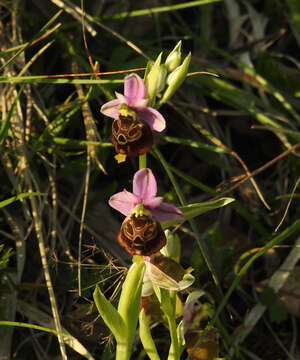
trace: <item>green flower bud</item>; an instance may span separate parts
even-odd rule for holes
[[[157,58],[153,65],[151,66],[150,70],[147,71],[147,75],[145,79],[145,83],[147,88],[147,97],[149,100],[149,105],[152,106],[154,105],[156,96],[160,92],[165,88],[166,82],[167,70],[164,64],[161,64],[161,62],[162,52]]]
[[[176,68],[173,72],[168,75],[167,82],[168,86],[166,90],[163,95],[162,99],[160,100],[159,105],[160,106],[169,100],[175,92],[181,85],[184,80],[185,80],[188,70],[191,58],[191,53],[188,54],[188,55],[180,66]]]
[[[159,75],[157,81],[157,86],[156,95],[162,92],[164,89],[166,85],[167,71],[167,69],[165,65],[163,64],[161,64],[160,67]]]
[[[172,51],[168,56],[166,59],[165,63],[168,73],[170,73],[176,69],[179,65],[181,60],[181,41],[179,41]]]

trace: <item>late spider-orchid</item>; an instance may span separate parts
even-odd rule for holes
[[[147,168],[143,168],[135,173],[133,180],[133,192],[131,193],[124,189],[123,191],[113,195],[109,200],[109,205],[126,216],[118,236],[119,243],[132,255],[140,255],[149,256],[159,251],[166,243],[166,238],[159,221],[176,220],[183,219],[183,213],[173,204],[164,203],[162,197],[157,197],[157,184],[154,176],[151,170]]]
[[[101,112],[105,115],[114,119],[112,127],[112,131],[111,140],[115,148],[116,152],[131,157],[135,157],[143,154],[149,151],[153,144],[153,131],[160,132],[165,129],[165,120],[159,111],[151,107],[147,106],[148,102],[146,86],[141,78],[136,74],[132,74],[125,77],[124,82],[124,94],[116,93],[116,99],[110,101],[104,104],[101,108]]]

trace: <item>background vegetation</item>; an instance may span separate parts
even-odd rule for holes
[[[186,266],[192,265],[197,279],[195,286],[206,290],[215,304],[222,357],[238,359],[299,359],[300,234],[298,185],[300,173],[299,151],[300,95],[300,6],[297,0],[150,1],[104,0],[81,2],[76,0],[9,0],[0,2],[1,65],[0,84],[1,127],[0,132],[1,187],[0,194],[0,320],[0,358],[33,359],[53,359],[61,357],[56,335],[34,329],[34,325],[69,333],[66,351],[70,359],[113,359],[107,330],[93,305],[92,293],[97,282],[112,301],[117,297],[129,258],[116,241],[122,217],[108,207],[107,200],[115,192],[131,187],[129,180],[138,168],[136,159],[117,165],[110,142],[111,120],[99,114],[101,105],[114,96],[114,91],[122,89],[123,71],[143,67],[163,50],[166,54],[181,39],[184,53],[192,52],[190,75],[170,103],[160,109],[167,121],[167,130],[155,140],[162,157],[154,150],[148,161],[159,182],[159,193],[167,200],[181,205],[166,170],[173,173],[188,203],[200,202],[221,196],[231,196],[237,200],[231,205],[198,217],[199,237],[186,223],[176,230],[182,241],[182,263]],[[198,247],[195,235],[206,248],[219,284],[215,284]],[[163,325],[153,328],[162,352],[169,340]],[[143,359],[143,351],[137,341],[134,358]],[[208,71],[218,76],[198,75],[198,71]],[[82,4],[86,15],[82,17]]]

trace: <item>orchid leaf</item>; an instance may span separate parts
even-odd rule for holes
[[[139,317],[139,335],[145,351],[150,359],[151,360],[160,360],[154,341],[152,337],[150,329],[146,315],[144,310],[143,308],[140,312]]]
[[[140,262],[134,262],[131,266],[128,272],[122,288],[122,291],[118,307],[118,310],[127,326],[131,327],[134,317],[137,321],[141,297],[141,292],[144,273],[145,268],[145,264],[142,259],[138,259]],[[127,300],[130,299],[130,301]]]
[[[141,299],[143,279],[145,268],[145,264],[141,256],[137,256],[133,258],[133,263],[130,267],[122,287],[122,290],[118,306],[118,312],[122,319],[125,326],[125,332],[122,333],[123,343],[118,341],[117,340],[116,359],[120,359],[125,360],[130,358],[131,350],[137,326]]]
[[[199,203],[190,204],[185,206],[179,207],[179,209],[183,212],[184,216],[184,221],[190,220],[204,213],[209,211],[214,210],[227,205],[236,200],[232,198],[225,198],[225,197],[220,199]],[[166,221],[162,223],[163,228],[165,229],[171,226],[173,226],[183,221],[181,220],[169,220],[171,221]]]
[[[113,334],[117,342],[121,342],[124,338],[126,333],[126,328],[123,320],[121,316],[112,304],[106,298],[97,285],[96,287],[93,296],[98,311],[102,318]]]

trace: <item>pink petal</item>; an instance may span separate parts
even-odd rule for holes
[[[163,197],[153,197],[155,198],[151,198],[145,201],[144,200],[144,205],[150,210],[151,210],[159,206],[162,202],[163,201]]]
[[[118,108],[118,107],[120,104],[120,103],[119,99],[115,99],[106,103],[102,106],[100,111],[105,115],[114,119],[118,118],[119,113]]]
[[[124,215],[126,216],[130,215],[131,210],[134,208],[138,200],[136,196],[132,193],[131,193],[124,189],[122,192],[117,193],[110,197],[109,201],[109,205],[116,210],[120,212]]]
[[[184,217],[182,211],[178,209],[175,205],[167,203],[161,203],[159,206],[154,209],[151,210],[152,215],[159,221],[176,220],[183,220]]]
[[[157,192],[157,184],[154,176],[151,170],[147,168],[143,168],[135,173],[133,181],[133,194],[142,200],[146,202],[155,196]]]
[[[137,110],[139,109],[142,110],[146,108],[148,103],[148,99],[141,99],[137,101],[136,100],[134,108]]]
[[[146,96],[146,88],[142,79],[136,74],[132,74],[127,76],[126,76],[124,80],[124,94],[129,101],[129,105],[133,106],[134,107],[136,102],[141,99],[144,99]]]
[[[124,102],[124,104],[129,105],[129,99],[127,99],[127,97],[120,93],[116,92],[115,93],[116,97],[119,101],[119,104],[123,104]]]
[[[145,121],[150,127],[153,131],[155,131],[160,132],[164,130],[166,126],[164,117],[161,115],[159,111],[150,107],[147,107],[143,109],[137,109],[137,111],[139,119]]]

